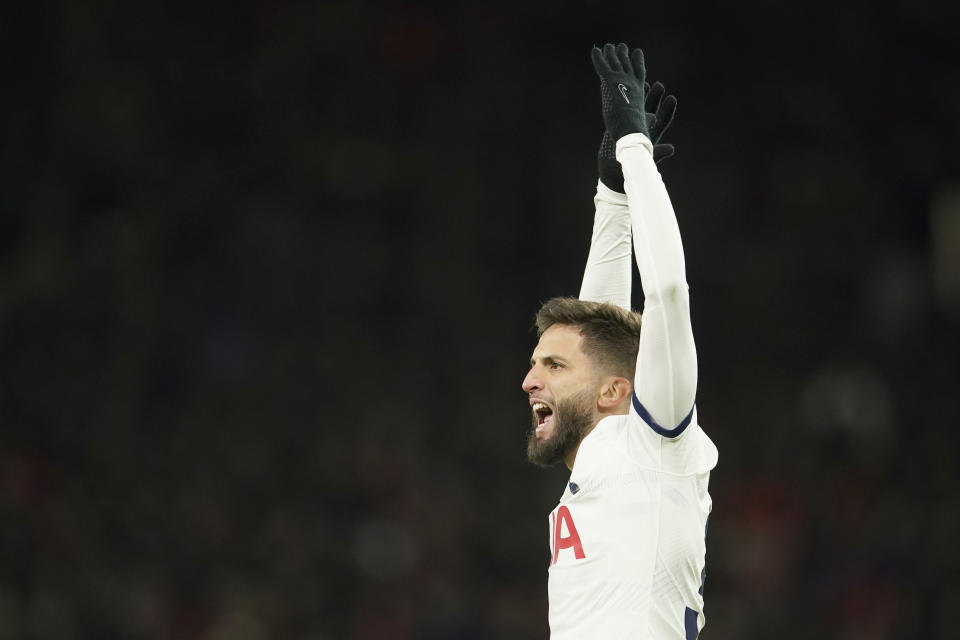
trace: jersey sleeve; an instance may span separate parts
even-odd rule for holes
[[[669,196],[652,156],[652,143],[645,135],[636,132],[617,141],[617,158],[623,169],[633,234],[634,250],[645,298],[632,404],[632,411],[654,432],[668,439],[680,438],[693,419],[697,379],[697,359],[690,318],[689,293],[685,275],[685,264],[679,228]]]
[[[595,214],[590,249],[579,296],[581,300],[612,303],[629,310],[631,294],[631,218],[626,195],[612,190],[598,181],[595,203]]]

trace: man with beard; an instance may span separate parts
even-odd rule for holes
[[[531,369],[521,385],[528,396],[534,419],[527,450],[530,461],[545,466],[563,461],[572,473],[557,507],[550,514],[549,616],[552,638],[694,639],[702,628],[706,522],[712,506],[707,484],[718,450],[698,425],[695,403],[697,368],[682,247],[677,220],[655,162],[672,154],[672,146],[657,144],[672,119],[676,102],[659,83],[646,87],[643,52],[609,44],[591,53],[600,80],[605,131],[599,158],[600,170],[593,235],[579,299],[558,297],[545,303],[536,316],[539,340],[531,359]],[[630,310],[631,237],[645,296],[643,317]]]

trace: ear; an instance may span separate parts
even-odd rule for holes
[[[609,376],[602,379],[598,397],[598,406],[602,409],[608,409],[617,407],[629,397],[632,390],[631,382],[627,378],[620,376]]]

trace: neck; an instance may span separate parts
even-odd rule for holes
[[[582,444],[583,439],[581,439],[576,448],[566,457],[564,461],[566,466],[568,470],[572,471],[580,445]],[[584,434],[584,438],[591,433],[596,424]]]
[[[618,405],[611,407],[597,407],[597,421],[585,431],[577,446],[564,460],[566,466],[568,470],[572,471],[579,448],[583,441],[593,430],[599,421],[606,417],[613,415],[625,415],[629,413],[630,405],[630,398],[628,397]]]

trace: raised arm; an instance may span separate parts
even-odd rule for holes
[[[697,380],[697,360],[690,317],[689,296],[682,245],[677,221],[665,187],[652,158],[652,147],[645,135],[638,133],[619,138],[617,146],[618,156],[623,166],[633,228],[635,253],[645,298],[643,318],[635,380],[635,409],[654,430],[668,437],[679,436],[689,420],[695,400]]]
[[[614,191],[598,181],[597,192],[594,199],[595,213],[590,249],[579,296],[581,300],[612,303],[629,310],[631,302],[631,218],[626,195]]]
[[[630,56],[625,45],[607,45],[604,50],[594,49],[593,59],[602,83],[617,88],[614,103],[603,111],[608,130],[616,140],[617,158],[622,166],[633,231],[634,249],[645,296],[643,319],[634,388],[634,408],[653,430],[666,437],[679,436],[689,422],[696,394],[697,364],[689,310],[689,297],[681,239],[675,215],[664,184],[654,162],[654,146],[649,137],[651,132],[640,108],[645,98],[643,53],[637,49]]]
[[[594,200],[595,212],[591,243],[579,298],[583,300],[611,303],[627,309],[631,309],[631,258],[632,254],[631,233],[631,218],[624,186],[624,175],[616,156],[616,142],[606,130],[602,138],[598,154],[598,167],[600,178]],[[651,135],[657,142],[672,122],[676,101],[672,96],[664,100],[665,90],[662,84],[656,82],[647,96],[646,106],[654,112],[646,114],[647,120],[655,122]],[[655,144],[654,157],[658,163],[674,154],[674,147],[668,144]],[[601,84],[602,105],[606,108],[612,100],[608,86]]]

